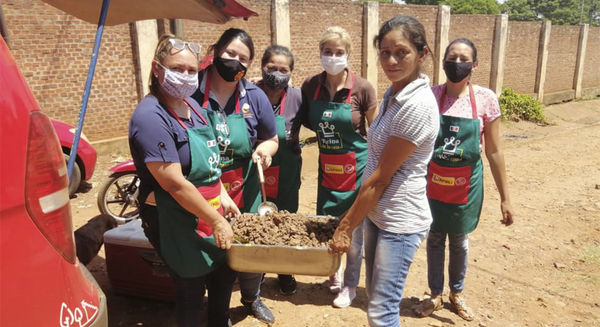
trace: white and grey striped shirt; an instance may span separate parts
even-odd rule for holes
[[[369,219],[381,229],[392,233],[407,234],[425,231],[431,226],[432,218],[426,194],[426,181],[427,167],[432,155],[434,145],[439,129],[439,113],[437,103],[429,85],[429,79],[426,75],[422,75],[393,96],[391,87],[387,90],[381,103],[378,115],[373,122],[368,132],[368,159],[363,176],[363,183],[371,176],[379,164],[379,160],[390,136],[402,138],[416,145],[415,149],[395,173],[390,184],[384,192],[376,205],[368,214]]]

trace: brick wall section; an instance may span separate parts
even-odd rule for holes
[[[449,34],[449,42],[457,38],[469,38],[475,45],[478,52],[478,66],[472,77],[472,82],[485,87],[489,87],[490,83],[491,64],[492,56],[492,44],[494,35],[495,19],[495,15],[451,15]]]
[[[505,61],[504,74],[504,86],[512,89],[518,93],[523,93],[527,94],[534,93],[537,67],[538,50],[540,38],[541,26],[541,22],[523,22],[509,21],[508,30],[508,37]]]
[[[41,106],[49,116],[75,125],[77,121],[97,25],[80,21],[38,0],[3,0],[3,9],[12,42],[12,52]],[[105,28],[83,132],[93,141],[97,141],[127,135],[128,120],[137,103],[134,61],[129,26],[123,25]],[[337,0],[291,0],[290,8],[291,47],[296,56],[296,66],[292,83],[299,87],[306,77],[321,72],[318,44],[321,34],[328,26],[338,25],[348,30],[354,43],[349,66],[360,75],[362,47],[362,20],[363,4],[357,1]],[[224,25],[215,25],[185,20],[184,25],[185,38],[204,45],[203,52],[229,27],[242,28],[249,32],[255,44],[256,56],[247,78],[260,77],[260,57],[271,41],[271,1],[238,0],[259,13],[259,17],[253,17],[246,21],[236,19]],[[509,22],[509,34],[504,81],[505,85],[523,93],[533,93],[540,23]],[[580,27],[576,26],[552,26],[545,92],[550,93],[572,89]],[[468,37],[478,46],[480,65],[472,81],[486,87],[489,83],[495,15],[452,15],[449,39]],[[420,6],[380,3],[380,24],[396,15],[404,14],[416,17],[425,27],[429,44],[434,46],[438,6]],[[600,27],[590,27],[583,77],[583,88],[600,87]],[[380,99],[390,83],[380,69],[377,89]],[[434,62],[430,56],[425,63],[424,72],[431,76]],[[162,26],[168,31],[168,19]],[[147,76],[142,76],[143,83],[147,83]],[[445,49],[432,49],[435,53]]]
[[[600,87],[600,30],[599,26],[594,28],[589,28],[585,58],[583,72],[582,88]]]
[[[345,29],[351,35],[352,47],[349,59],[349,66],[356,74],[361,75],[362,50],[362,16],[363,6],[361,2],[342,0],[291,0],[290,5],[290,20],[291,48],[296,58],[296,65],[293,75],[293,84],[299,88],[307,77],[323,72],[319,54],[319,41],[326,28],[337,25]]]
[[[223,25],[218,25],[188,20],[184,20],[184,30],[185,36],[188,40],[192,40],[201,44],[203,53],[207,54],[208,47],[217,42],[222,33],[229,28],[239,28],[244,30],[251,36],[255,49],[255,57],[247,73],[246,78],[261,77],[260,66],[260,62],[263,52],[271,43],[271,25],[270,21],[271,1],[251,1],[247,0],[239,2],[250,8],[260,15],[257,17],[252,17],[247,21],[240,19],[235,19]]]
[[[388,20],[398,15],[409,15],[419,20],[425,29],[428,45],[433,48],[432,51],[438,51],[435,47],[435,40],[437,28],[437,24],[438,6],[422,6],[410,5],[388,4],[380,3],[379,18],[379,26],[381,27]],[[383,72],[379,67],[378,78],[378,96],[380,99],[391,84]],[[428,75],[433,80],[433,55],[429,54],[423,66],[423,73]]]
[[[7,0],[2,3],[12,44],[12,53],[38,101],[42,109],[51,117],[76,126],[95,37],[96,26],[74,18],[40,1],[14,0]],[[137,102],[132,50],[128,24],[105,28],[89,102],[83,131],[91,141],[126,135],[128,119]]]
[[[580,30],[580,26],[563,26],[553,25],[551,28],[551,35],[548,50],[548,59],[547,72],[545,82],[545,93],[553,93],[561,91],[573,90],[574,74],[575,70]]]

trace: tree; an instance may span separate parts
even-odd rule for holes
[[[404,0],[406,4],[429,5],[450,5],[452,14],[499,14],[501,11],[500,6],[496,0]]]
[[[588,23],[594,26],[600,26],[600,0],[507,0],[502,7],[502,12],[507,13],[510,20],[530,21],[543,20],[551,20],[553,24],[560,25],[574,25],[580,23]]]

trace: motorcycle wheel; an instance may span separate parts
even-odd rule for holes
[[[140,181],[136,173],[126,172],[116,173],[111,175],[109,180],[104,184],[98,196],[97,200],[99,209],[101,213],[112,216],[119,224],[123,224],[135,219],[139,218],[139,207],[137,199],[137,192]]]

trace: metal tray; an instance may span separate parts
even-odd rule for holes
[[[232,269],[240,272],[263,273],[273,273],[291,275],[330,276],[334,274],[339,268],[341,261],[341,256],[329,253],[327,247],[312,247],[269,245],[241,244],[233,244],[227,255],[228,264]],[[326,216],[306,216],[312,218],[326,218]]]

